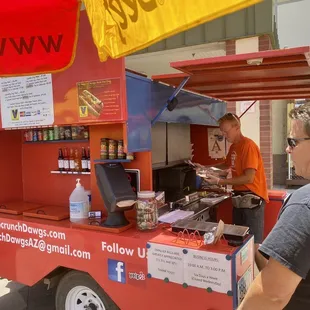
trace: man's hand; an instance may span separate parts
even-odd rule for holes
[[[208,178],[205,178],[205,181],[211,185],[218,185],[220,180],[220,178],[211,174],[207,174],[206,177]]]
[[[228,168],[227,170],[220,170],[217,174],[222,177],[225,177],[226,178],[229,173],[229,172]]]

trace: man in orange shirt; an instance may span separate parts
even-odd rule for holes
[[[232,178],[222,179],[212,175],[208,175],[206,181],[211,184],[224,185],[233,185],[233,224],[240,225],[249,227],[250,233],[254,235],[255,249],[255,260],[259,271],[265,266],[266,261],[258,251],[258,247],[263,240],[264,220],[264,210],[266,202],[268,202],[268,195],[267,186],[262,157],[259,149],[255,142],[248,138],[242,135],[240,119],[236,114],[229,113],[220,118],[218,122],[221,130],[228,142],[232,143],[226,161],[222,164],[215,166],[223,170],[231,169],[232,173]]]

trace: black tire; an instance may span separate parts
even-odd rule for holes
[[[66,299],[69,292],[74,288],[78,286],[84,286],[88,288],[98,295],[106,310],[114,310],[119,309],[115,304],[110,298],[98,284],[89,274],[77,271],[70,271],[66,273],[60,281],[57,288],[55,302],[56,306],[56,310],[72,310],[65,308]]]

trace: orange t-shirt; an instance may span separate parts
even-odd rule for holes
[[[237,191],[250,191],[254,193],[262,198],[269,203],[267,186],[265,173],[263,163],[262,157],[259,149],[255,142],[250,139],[246,137],[243,137],[240,142],[231,145],[229,152],[226,159],[225,165],[231,168],[232,172],[232,177],[237,177],[242,175],[246,169],[255,169],[256,171],[253,183],[252,184],[236,185],[232,188]]]

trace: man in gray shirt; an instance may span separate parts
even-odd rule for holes
[[[282,309],[291,310],[310,310],[310,253],[310,184],[295,191],[286,201],[281,209],[277,223],[262,245],[259,249],[266,259],[266,266],[255,279],[249,289],[244,300],[238,309],[241,310],[278,310]],[[290,116],[292,120],[290,136],[288,140],[287,152],[291,154],[291,157],[294,164],[296,174],[310,180],[310,102],[290,111]]]

